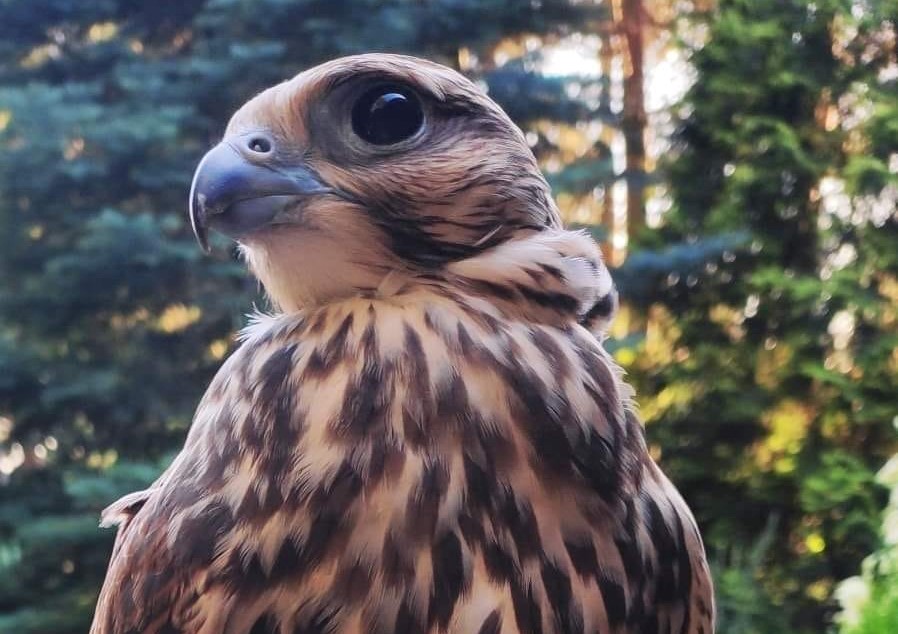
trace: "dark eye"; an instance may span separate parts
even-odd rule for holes
[[[422,127],[424,116],[420,101],[412,92],[405,88],[393,86],[382,86],[370,90],[361,96],[352,108],[352,129],[363,140],[374,145],[391,145],[411,137]]]

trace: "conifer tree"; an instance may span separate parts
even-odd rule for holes
[[[676,157],[666,166],[674,204],[661,229],[646,238],[644,246],[655,249],[633,255],[618,277],[632,281],[630,299],[651,316],[645,340],[619,354],[637,378],[650,441],[696,512],[711,556],[716,560],[722,632],[821,632],[826,628],[834,582],[854,570],[863,554],[876,543],[881,493],[872,475],[894,442],[890,427],[895,403],[885,386],[896,379],[893,287],[897,241],[894,196],[894,127],[883,124],[894,111],[895,98],[878,99],[865,126],[852,127],[868,96],[856,96],[868,89],[877,95],[894,90],[894,80],[882,84],[868,57],[874,49],[894,61],[894,47],[885,51],[872,34],[876,21],[869,14],[859,21],[856,3],[837,1],[721,0],[714,11],[694,19],[706,21],[708,40],[692,57],[697,77],[684,105]]]

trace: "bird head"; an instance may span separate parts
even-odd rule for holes
[[[205,155],[195,173],[190,196],[190,219],[197,238],[205,250],[209,227],[238,240],[250,266],[280,309],[292,310],[377,288],[390,272],[434,273],[451,263],[468,258],[520,234],[560,225],[548,187],[520,130],[480,88],[454,70],[423,60],[399,55],[371,54],[338,59],[310,69],[255,96],[232,116],[222,141]]]

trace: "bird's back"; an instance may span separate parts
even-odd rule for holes
[[[686,505],[647,455],[642,429],[628,407],[628,396],[610,359],[593,336],[579,325],[515,321],[493,307],[438,289],[412,290],[381,300],[356,298],[298,316],[263,319],[215,378],[201,404],[184,451],[155,487],[114,509],[123,521],[93,633],[158,632],[257,634],[264,632],[480,633],[711,632],[713,611],[709,576],[699,535]]]

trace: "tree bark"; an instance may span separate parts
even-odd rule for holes
[[[646,11],[643,0],[622,0],[620,28],[626,42],[626,63],[624,78],[624,98],[622,124],[622,131],[626,144],[627,210],[627,234],[632,238],[645,226],[645,215],[644,200],[646,161],[645,132],[647,123],[644,89],[644,42]]]
[[[609,113],[611,109],[611,99],[612,65],[615,54],[613,32],[600,32],[601,48],[599,52],[602,76],[606,83],[600,99],[600,108]],[[600,221],[606,233],[606,239],[600,244],[606,262],[613,262],[613,248],[612,241],[616,226],[612,192],[614,181],[609,179],[602,185],[604,195],[601,205],[601,216]],[[603,124],[600,136],[600,142],[610,150],[614,141],[615,129],[607,124]]]

